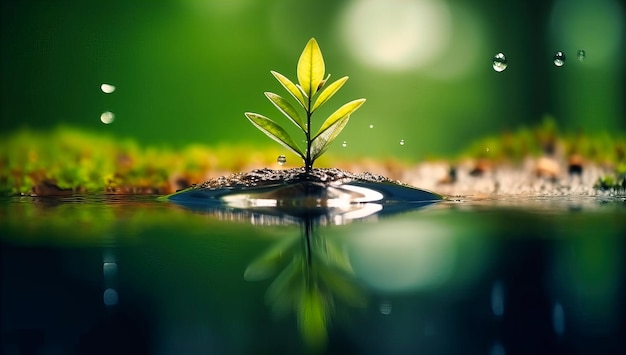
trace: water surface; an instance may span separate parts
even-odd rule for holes
[[[396,354],[613,353],[625,345],[626,205],[623,199],[577,198],[551,198],[449,201],[387,214],[374,213],[361,218],[342,219],[281,216],[223,208],[192,210],[150,197],[73,196],[65,198],[3,198],[0,203],[1,281],[1,324],[2,354],[20,354],[33,349],[40,354],[195,354],[218,353],[238,354],[319,352],[324,353]]]

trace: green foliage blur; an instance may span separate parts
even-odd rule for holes
[[[434,154],[443,155],[457,152],[476,137],[538,122],[546,114],[553,116],[561,127],[568,131],[611,132],[626,130],[624,100],[624,6],[613,0],[601,0],[591,6],[579,1],[460,2],[456,0],[322,1],[251,1],[154,0],[149,2],[113,0],[75,1],[47,0],[20,1],[10,0],[1,2],[0,43],[0,131],[6,134],[23,127],[46,130],[64,124],[137,140],[141,144],[165,144],[181,148],[189,144],[245,144],[262,147],[272,145],[242,116],[245,111],[264,112],[273,109],[260,92],[281,90],[270,73],[272,69],[294,78],[295,64],[303,44],[314,36],[323,48],[329,74],[351,76],[351,83],[335,98],[339,102],[365,95],[368,103],[341,136],[348,144],[330,147],[333,152],[344,156],[396,157],[415,160]],[[491,68],[491,58],[500,51],[508,57],[508,68],[499,74]],[[551,63],[555,51],[563,51],[568,59],[562,68]],[[99,116],[106,111],[114,112],[115,120],[109,124],[102,123]],[[114,85],[116,91],[106,94],[100,89],[102,83]],[[584,61],[577,60],[575,52],[582,48],[588,53]]]
[[[211,147],[198,144],[187,144],[184,149],[174,150],[163,145],[143,146],[133,139],[116,139],[108,134],[96,133],[65,127],[60,127],[49,131],[42,132],[25,129],[0,138],[0,195],[34,194],[39,195],[65,195],[77,192],[88,193],[167,194],[196,183],[200,183],[216,175],[249,170],[262,167],[277,165],[276,158],[280,151],[275,147],[259,151],[250,145],[223,145]]]

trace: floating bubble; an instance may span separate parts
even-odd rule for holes
[[[577,59],[581,62],[585,60],[586,58],[586,51],[582,49],[579,49],[577,52]]]
[[[115,116],[112,112],[108,111],[106,111],[102,113],[100,117],[101,122],[105,124],[110,124],[114,121],[115,117]]]
[[[287,160],[285,155],[279,155],[277,158],[277,163],[282,166],[282,165],[286,164]]]
[[[565,55],[563,52],[559,51],[557,51],[554,56],[553,59],[554,64],[558,67],[560,67],[564,65],[565,63]]]
[[[346,148],[344,147],[347,147],[347,141],[343,141],[342,146],[342,147]]]
[[[404,145],[405,143],[404,139],[401,139],[399,143],[401,144],[399,145]]]
[[[113,85],[105,83],[102,83],[100,87],[102,92],[108,94],[112,93],[115,91],[116,87]]]
[[[493,65],[492,63],[493,68],[496,72],[500,72],[504,71],[507,67],[508,65],[507,60],[504,54],[500,52],[496,54],[493,58]]]

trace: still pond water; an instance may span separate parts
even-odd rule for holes
[[[619,352],[626,342],[626,204],[624,199],[580,198],[572,199],[558,198],[522,200],[450,201],[398,210],[348,215],[293,217],[229,209],[192,210],[152,197],[73,196],[64,198],[5,198],[0,202],[1,288],[1,353],[8,354],[292,354],[304,353],[369,354],[603,354]]]

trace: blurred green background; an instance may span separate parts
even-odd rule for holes
[[[348,142],[345,148],[336,143],[330,150],[336,154],[350,156],[395,157],[414,159],[457,152],[474,138],[526,124],[533,124],[550,114],[563,129],[589,131],[626,131],[625,106],[625,24],[624,3],[611,0],[587,1],[462,1],[458,0],[266,1],[241,0],[219,1],[183,0],[132,1],[115,0],[99,1],[2,1],[0,59],[1,109],[0,130],[4,133],[23,127],[45,129],[64,124],[135,139],[144,144],[168,145],[176,149],[190,143],[275,145],[247,121],[242,112],[253,111],[286,122],[263,95],[264,90],[286,95],[268,71],[275,70],[295,80],[296,62],[309,37],[317,38],[325,58],[327,71],[336,79],[346,74],[352,78],[328,105],[327,111],[359,96],[369,99],[337,140]],[[508,68],[502,72],[492,70],[492,57],[500,51],[507,55]],[[564,51],[567,61],[561,68],[552,64],[555,51]],[[108,111],[116,115],[110,125],[101,122],[101,114]],[[103,82],[116,87],[112,94],[101,91]],[[587,51],[584,61],[577,60],[578,49]]]

